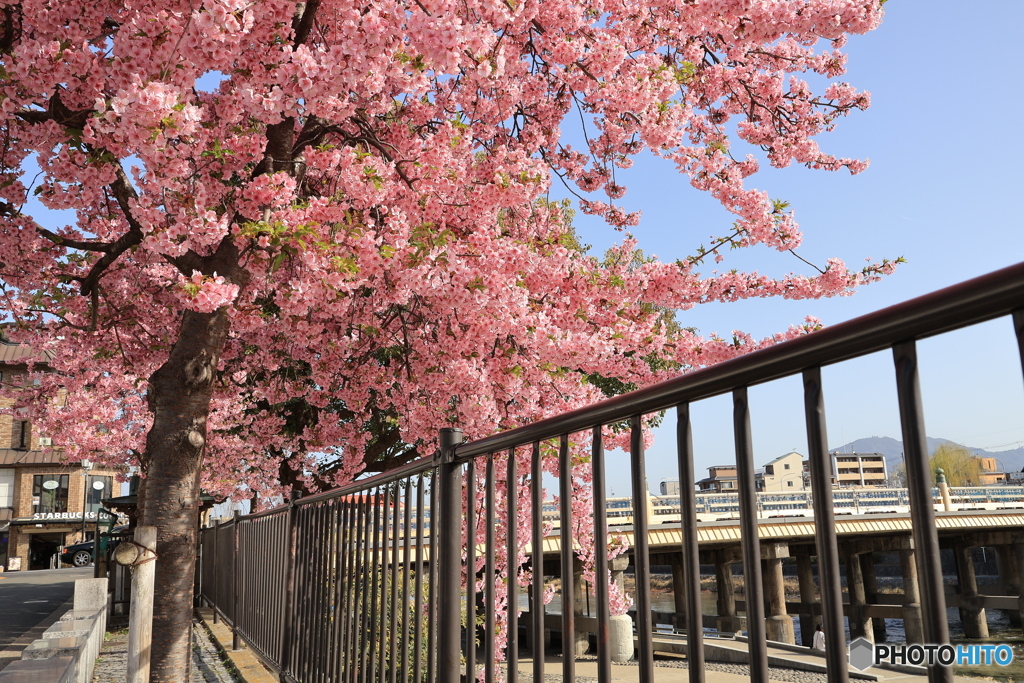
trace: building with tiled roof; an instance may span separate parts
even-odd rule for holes
[[[85,463],[66,463],[62,451],[36,430],[28,419],[10,410],[14,400],[0,398],[0,408],[9,409],[0,415],[0,571],[59,568],[59,554],[63,546],[92,538],[96,530],[96,518],[102,500],[120,492],[115,478],[119,472]],[[0,382],[8,396],[26,381],[28,372],[27,359],[34,354],[30,348],[8,342],[0,329]]]

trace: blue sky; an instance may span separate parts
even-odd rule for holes
[[[1024,4],[1006,2],[966,5],[945,0],[930,3],[892,0],[879,30],[849,39],[847,81],[872,93],[872,107],[842,120],[836,130],[819,138],[823,148],[833,154],[871,159],[871,167],[859,176],[802,169],[763,170],[751,184],[791,203],[806,236],[800,254],[819,265],[833,255],[858,268],[864,259],[903,256],[909,261],[894,275],[849,297],[822,301],[753,301],[705,306],[679,314],[682,324],[725,335],[738,328],[760,337],[780,330],[810,314],[834,324],[1024,260],[1024,233],[1020,210],[1024,147],[1018,121],[1024,108],[1020,87],[1021,59],[1019,27],[1024,24]],[[919,347],[928,434],[993,451],[1024,444],[1024,386],[1010,322],[1003,320],[924,342]],[[646,251],[669,261],[689,253],[712,234],[723,234],[731,217],[710,198],[697,193],[670,166],[648,156],[618,180],[631,188],[621,204],[643,211],[642,223],[633,231]],[[869,436],[900,437],[891,358],[888,352],[824,370],[830,446]],[[807,454],[799,379],[755,387],[751,392],[755,462],[760,465],[793,449]],[[712,464],[734,462],[729,398],[723,397],[694,407],[697,478]],[[809,270],[790,256],[763,248],[729,253],[719,268],[755,269],[774,275]],[[662,478],[674,478],[674,441],[670,425],[648,455],[648,479],[652,490]],[[580,214],[575,222],[585,241],[599,254],[622,235]],[[629,482],[623,454],[609,454],[611,480]],[[623,496],[629,490],[621,483],[614,492]]]

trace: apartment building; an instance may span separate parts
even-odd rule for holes
[[[59,566],[59,553],[62,546],[92,538],[102,499],[110,497],[115,490],[117,471],[84,463],[66,463],[59,449],[51,447],[49,440],[39,435],[29,420],[8,410],[0,415],[0,570],[44,569]],[[24,384],[28,370],[24,361],[31,353],[30,349],[10,343],[0,334],[0,381],[7,396]],[[0,399],[0,408],[11,409],[12,399]]]
[[[737,474],[735,465],[728,465],[724,466],[713,466],[708,468],[709,473],[708,477],[697,482],[698,490],[702,492],[732,492],[737,490]]]
[[[888,474],[885,455],[878,453],[853,453],[833,452],[832,457],[834,462],[837,485],[841,487],[855,486],[859,487],[872,486],[887,487]]]

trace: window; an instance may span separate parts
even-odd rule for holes
[[[0,508],[14,508],[14,496],[15,470],[12,468],[4,468],[0,470]]]
[[[68,512],[68,474],[60,475],[34,475],[32,498],[34,513]]]
[[[784,469],[787,470],[791,469],[790,468],[790,464],[789,463],[785,463],[784,465]]]
[[[86,483],[87,486],[85,508],[86,512],[97,512],[102,506],[101,499],[110,497],[112,477],[108,476],[86,476]]]
[[[795,484],[794,483],[792,480],[790,480],[788,481],[787,482],[787,486],[791,487]]]
[[[18,448],[25,449],[29,448],[31,433],[31,429],[28,421],[26,420],[19,421],[18,434]]]

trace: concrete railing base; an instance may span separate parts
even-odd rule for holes
[[[95,663],[103,643],[107,619],[106,579],[80,579],[75,582],[74,608],[46,630],[41,638],[28,645],[22,652],[22,660],[10,664],[0,672],[0,683],[91,683]]]

